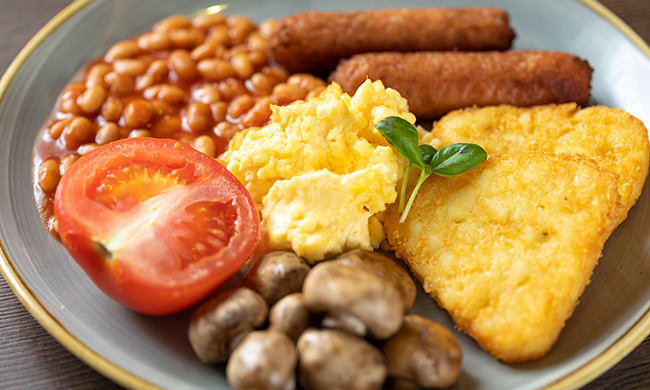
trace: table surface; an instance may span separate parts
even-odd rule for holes
[[[0,389],[120,389],[118,385],[105,378],[70,353],[43,329],[40,325],[22,305],[4,279],[0,276]],[[46,22],[71,2],[71,0],[0,0],[0,74],[3,74],[19,51]],[[647,337],[635,350],[613,367],[584,388],[584,390],[605,389],[631,389],[650,388],[650,337]],[[650,43],[650,0],[600,0],[603,4],[622,19],[646,41]]]

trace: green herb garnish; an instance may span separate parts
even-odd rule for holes
[[[433,173],[440,176],[449,177],[471,170],[482,163],[487,157],[485,150],[476,144],[464,143],[458,143],[447,146],[438,151],[433,146],[425,144],[418,146],[418,132],[412,124],[400,117],[392,116],[384,119],[375,125],[378,130],[397,151],[403,157],[408,161],[405,171],[401,189],[399,202],[400,224],[406,219],[415,197],[425,179]],[[406,205],[404,205],[406,194],[406,187],[411,164],[421,169],[421,173]]]

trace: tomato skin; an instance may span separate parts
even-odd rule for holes
[[[120,303],[138,312],[154,315],[164,315],[178,312],[199,302],[238,271],[254,251],[259,236],[259,217],[252,198],[240,182],[218,162],[177,141],[148,138],[132,138],[114,142],[85,155],[75,162],[63,176],[56,191],[54,208],[61,241],[73,258],[104,293]]]

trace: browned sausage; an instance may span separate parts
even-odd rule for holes
[[[271,58],[291,72],[311,72],[325,77],[335,67],[339,60],[359,53],[389,51],[428,51],[465,50],[469,51],[498,50],[506,50],[510,47],[515,34],[509,23],[508,13],[503,9],[484,7],[471,8],[418,8],[367,10],[344,12],[322,12],[312,11],[291,15],[280,20],[269,41]]]
[[[409,53],[379,53],[361,54],[341,62],[329,80],[339,83],[345,92],[352,93],[368,78],[375,80],[379,79],[388,87],[395,89],[408,100],[411,111],[420,119],[435,119],[452,110],[465,107],[507,104],[524,107],[543,104],[575,102],[582,106],[588,105],[592,69],[586,61],[567,53],[543,51],[507,51],[503,52],[431,52]]]

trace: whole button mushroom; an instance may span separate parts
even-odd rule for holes
[[[244,285],[253,289],[261,294],[270,306],[288,294],[301,291],[305,277],[310,270],[309,266],[304,259],[293,252],[289,251],[275,251],[267,254],[255,264],[247,274],[244,281]]]
[[[342,329],[361,337],[368,335],[377,339],[386,339],[398,331],[402,323],[404,315],[404,305],[401,295],[394,284],[375,274],[360,268],[331,261],[325,261],[314,266],[305,279],[303,287],[303,301],[308,310],[317,313],[325,313],[322,325],[329,328]]]
[[[294,390],[296,386],[297,351],[293,341],[284,333],[266,330],[264,331],[254,331],[248,334],[233,351],[226,367],[226,376],[231,385],[237,390]]]
[[[445,388],[452,385],[460,375],[462,363],[462,351],[458,342],[449,330],[432,320],[416,315],[407,315],[399,332],[383,344],[382,349],[387,363],[389,380],[394,386],[390,388],[409,389],[414,389],[419,386],[429,388]]]
[[[311,324],[313,315],[308,311],[303,302],[302,293],[292,293],[279,300],[270,308],[269,315],[269,325],[268,329],[282,332],[289,336],[295,342],[303,331],[307,329]]]
[[[298,340],[297,346],[298,352],[298,374],[299,382],[303,388],[313,390],[342,390],[346,389],[365,390],[380,389],[386,378],[386,368],[383,357],[380,351],[366,340],[337,330],[310,328],[303,333]]]
[[[343,253],[333,260],[344,264],[358,267],[374,273],[379,276],[394,283],[402,296],[404,303],[405,314],[413,308],[417,293],[417,289],[415,284],[409,273],[394,260],[380,253],[362,249],[356,249]]]
[[[203,303],[194,313],[189,325],[188,336],[192,348],[201,361],[207,364],[223,363],[227,360],[230,353],[236,346],[248,333],[264,324],[268,313],[268,306],[265,300],[256,292],[246,287],[242,287],[228,290]]]

